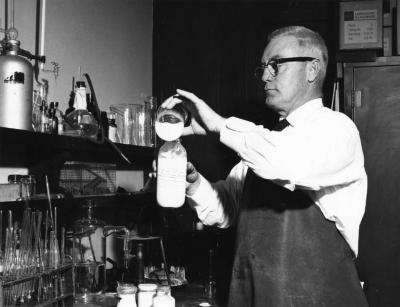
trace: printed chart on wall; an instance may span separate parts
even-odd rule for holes
[[[342,2],[340,5],[340,49],[375,49],[382,48],[382,5],[381,1],[364,1],[360,2]]]

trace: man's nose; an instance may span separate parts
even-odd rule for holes
[[[270,82],[273,78],[272,74],[270,73],[269,69],[265,68],[264,70],[261,78],[263,82]]]

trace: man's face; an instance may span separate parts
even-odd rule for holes
[[[273,77],[266,68],[261,79],[265,82],[266,104],[281,115],[285,117],[292,111],[308,100],[306,96],[308,88],[307,76],[306,69],[309,62],[286,62],[278,65],[277,75]],[[302,52],[298,45],[297,40],[292,36],[282,36],[272,39],[264,51],[261,61],[266,64],[271,60],[281,58],[308,56]]]

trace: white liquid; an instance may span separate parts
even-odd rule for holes
[[[136,307],[136,301],[135,294],[126,294],[124,295],[119,295],[120,299],[120,300],[118,303],[117,307]]]
[[[184,127],[184,123],[182,121],[175,123],[166,122],[162,122],[156,121],[155,124],[155,130],[158,136],[162,139],[166,141],[172,141],[177,139],[182,135]]]
[[[158,295],[153,298],[153,307],[175,307],[175,300],[172,296],[168,295]]]
[[[160,206],[177,208],[183,205],[185,200],[186,176],[186,166],[187,160],[186,156],[180,156],[164,154],[158,156],[157,175],[157,201]]]

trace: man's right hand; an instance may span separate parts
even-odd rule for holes
[[[193,195],[196,191],[197,189],[200,184],[201,178],[200,174],[199,174],[192,163],[188,161],[187,164],[186,183],[186,194],[189,196]]]
[[[190,135],[194,134],[199,135],[203,135],[211,133],[219,134],[222,127],[224,125],[225,119],[213,110],[201,99],[192,93],[182,90],[177,89],[178,96],[176,95],[170,97],[163,102],[161,106],[165,108],[172,108],[179,103],[183,103],[186,108],[191,112],[192,119],[190,127],[185,127],[183,135]]]
[[[188,161],[187,163],[186,178],[186,194],[189,196],[193,195],[196,191],[199,185],[200,185],[201,177],[192,163]],[[153,160],[152,167],[153,168],[153,172],[149,173],[149,178],[156,178],[157,176],[157,164],[156,160]]]

